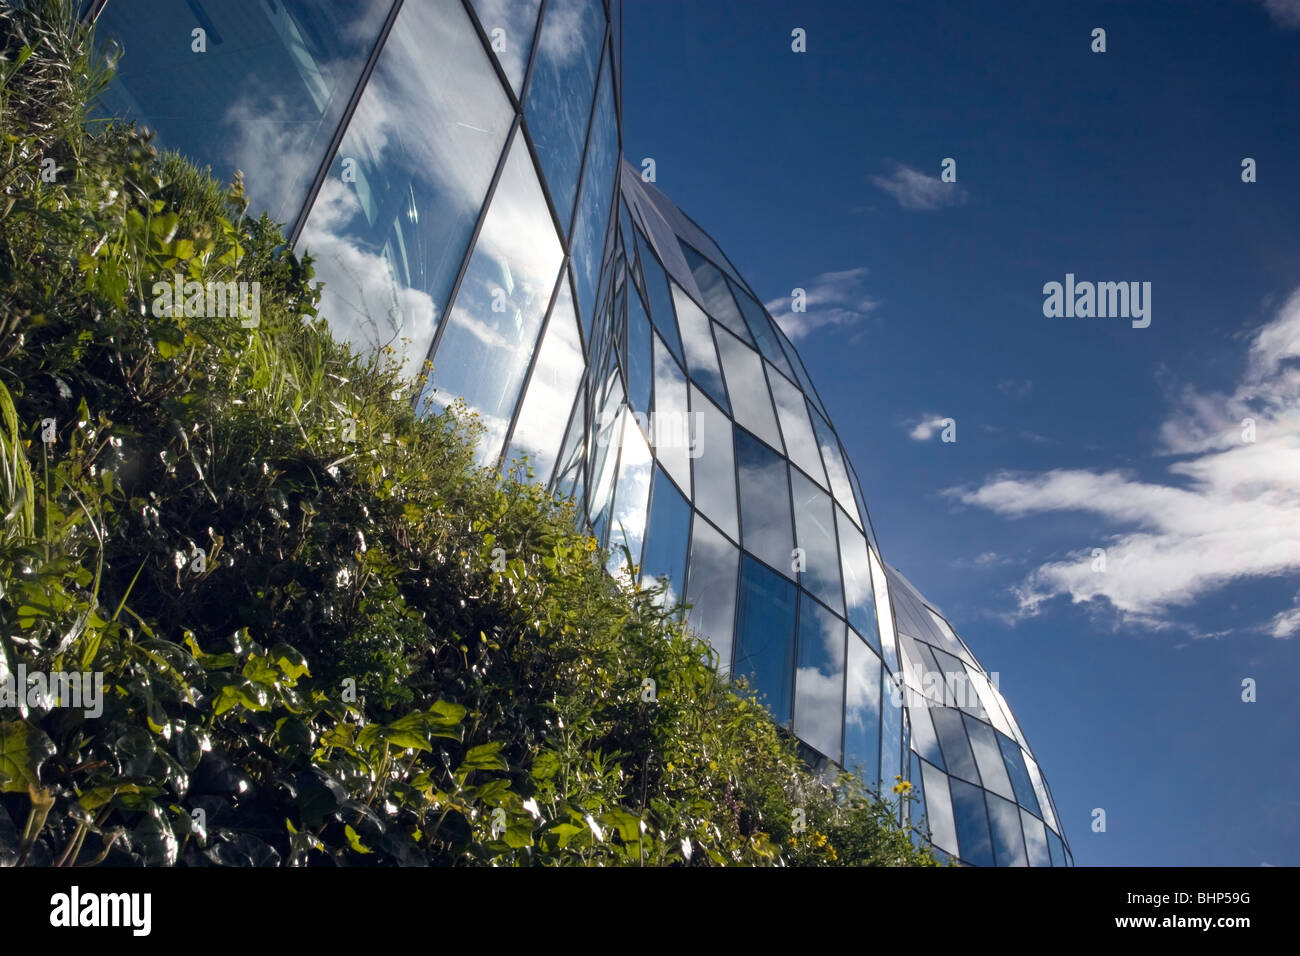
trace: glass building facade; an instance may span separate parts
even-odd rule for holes
[[[285,223],[295,249],[312,254],[323,289],[321,309],[338,335],[366,348],[397,347],[414,373],[427,357],[434,365],[424,396],[436,407],[458,397],[479,413],[486,428],[478,458],[505,468],[526,456],[535,480],[575,500],[609,555],[610,572],[688,606],[687,619],[731,675],[745,678],[815,767],[847,766],[887,795],[897,776],[912,782],[917,799],[909,811],[938,852],[975,865],[1071,865],[1071,856],[1046,782],[1000,690],[942,614],[880,556],[857,477],[800,357],[755,293],[713,239],[621,158],[621,13],[618,0],[98,0],[87,5],[102,44],[118,40],[128,54],[103,106],[158,131],[158,142],[209,165],[224,180],[241,169],[252,205]]]

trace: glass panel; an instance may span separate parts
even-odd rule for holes
[[[1047,833],[1049,847],[1053,866],[1065,866],[1069,865],[1066,859],[1062,842],[1056,833],[1049,829]]]
[[[763,307],[735,284],[731,283],[732,294],[742,313],[747,326],[763,356],[791,379],[795,377],[780,345],[777,336]]]
[[[546,212],[545,201],[522,135],[517,134],[444,333],[434,356],[434,369],[425,391],[436,405],[446,405],[459,396],[479,414],[487,430],[480,445],[480,462],[486,464],[498,456],[556,280],[563,254]]]
[[[965,862],[980,866],[992,866],[995,862],[989,832],[987,815],[981,790],[959,780],[950,777],[949,781],[960,846],[960,856]]]
[[[980,670],[968,668],[970,675],[970,682],[983,706],[983,709],[996,729],[1008,736],[1012,735],[1012,728],[1003,713],[988,677]],[[997,673],[992,676],[996,679]]]
[[[881,669],[879,659],[859,637],[851,634],[848,641],[845,717],[845,768],[858,773],[872,790],[879,790],[878,770],[879,764],[881,694]]]
[[[588,511],[598,539],[603,539],[605,509],[610,500],[624,420],[623,412],[624,404],[622,388],[615,375],[609,383],[599,417],[592,430],[595,447],[590,453],[591,473],[590,499],[588,503]]]
[[[903,745],[903,723],[901,695],[897,694],[897,685],[893,676],[887,670],[882,669],[882,692],[884,696],[882,705],[881,766],[881,785],[883,791],[888,792],[896,782],[895,777],[900,774],[900,762]]]
[[[825,408],[818,395],[795,348],[781,332],[779,323],[773,322],[783,348],[795,372],[801,387],[816,411],[822,415],[826,415]]]
[[[746,555],[742,555],[733,676],[745,678],[776,722],[787,728],[790,724],[794,669],[796,590],[794,585]]]
[[[721,328],[716,328],[716,337],[733,413],[737,423],[747,428],[777,450],[783,450],[765,378],[762,360],[758,354]]]
[[[739,553],[713,526],[696,514],[694,518],[687,591],[687,602],[692,605],[688,613],[689,625],[699,634],[707,639],[720,658],[720,669],[725,672],[730,668]]]
[[[785,461],[742,429],[735,429],[737,470],[740,491],[742,546],[787,577],[794,578],[792,551],[793,547],[787,467]]]
[[[526,454],[539,482],[546,483],[551,474],[585,365],[578,334],[568,282],[563,280],[544,335],[537,362],[533,370],[511,441],[508,459],[514,459]]]
[[[864,537],[849,523],[842,510],[835,508],[845,595],[849,622],[860,632],[877,637],[874,594],[872,584],[869,554]]]
[[[322,4],[308,0],[283,0],[274,4],[250,0],[225,0],[200,6],[167,0],[135,0],[107,4],[97,22],[98,47],[112,36],[122,41],[126,54],[98,106],[102,114],[130,118],[158,132],[159,149],[176,149],[201,165],[210,165],[219,181],[230,183],[236,170],[243,170],[252,216],[265,210],[275,222],[292,225],[301,211],[311,185],[392,4],[392,0],[359,0],[346,4]],[[207,52],[198,55],[191,50],[191,31],[199,26],[206,31]],[[476,58],[477,52],[446,49],[443,61]],[[452,12],[443,32],[457,32],[457,19]],[[418,84],[404,87],[414,93]]]
[[[681,488],[690,490],[691,484],[690,459],[698,448],[698,436],[694,436],[688,406],[688,395],[685,375],[673,359],[662,339],[654,335],[654,402],[652,436],[656,457]]]
[[[651,502],[650,516],[646,529],[646,542],[642,568],[641,587],[647,587],[659,584],[666,588],[664,603],[671,606],[679,602],[686,577],[687,549],[691,518],[691,511],[688,503],[661,468],[656,467]]]
[[[563,231],[568,232],[578,181],[605,26],[603,7],[599,0],[552,0],[547,5],[526,100],[526,119]],[[579,279],[579,308],[583,308],[581,283]]]
[[[800,582],[839,614],[845,613],[840,583],[840,563],[836,540],[831,498],[795,469],[791,475],[795,522],[798,547],[803,549],[803,570]]]
[[[685,362],[670,290],[666,274],[640,232],[636,231],[636,245],[648,296],[652,322],[680,362]]]
[[[618,135],[610,68],[606,59],[587,155],[579,207],[573,232],[572,259],[580,317],[585,331],[589,332],[600,265],[598,251],[602,249],[608,230],[618,156]],[[546,16],[550,19],[551,11],[548,5]],[[547,155],[539,149],[539,157]]]
[[[1002,734],[997,734],[997,741],[1005,762],[1017,803],[1029,809],[1036,814],[1041,812],[1034,789],[1024,762],[1024,758],[1018,745],[1008,737]]]
[[[540,0],[472,0],[473,5],[494,52],[507,76],[516,95],[520,93],[534,36]]]
[[[1051,866],[1051,862],[1046,835],[1043,823],[1036,817],[1022,809],[1020,812],[1023,831],[1025,839],[1029,865],[1034,867]]]
[[[651,381],[653,372],[651,336],[651,328],[639,294],[632,288],[628,296],[628,362],[629,396],[632,407],[643,412],[650,411]]]
[[[671,289],[687,358],[687,367],[691,378],[725,409],[729,409],[709,321],[703,311],[673,282]]]
[[[807,743],[838,763],[841,759],[846,631],[844,622],[818,603],[802,594],[800,601],[794,720],[794,732]]]
[[[974,759],[964,729],[960,712],[950,708],[930,708],[930,714],[939,737],[948,773],[956,775],[977,784],[980,780]]]
[[[984,787],[1008,799],[1013,799],[1013,793],[1000,752],[995,739],[995,733],[991,727],[967,714],[964,718],[966,728]]]
[[[832,494],[857,526],[861,527],[856,514],[856,507],[838,442],[829,426],[820,416],[814,413],[812,417],[827,472],[830,479]]]
[[[1029,866],[1021,829],[1019,809],[1012,803],[992,794],[986,794],[996,860],[998,866]]]
[[[770,375],[769,380],[778,414],[787,452],[792,461],[824,488],[828,486],[817,442],[808,417],[807,407],[802,393],[779,375]]]
[[[316,276],[323,284],[320,314],[328,316],[335,335],[367,350],[407,339],[406,370],[414,375],[426,356],[469,243],[514,114],[461,4],[453,0],[403,5],[305,225],[297,248],[313,255]]]
[[[695,426],[696,456],[694,463],[694,504],[736,541],[740,538],[737,514],[732,428],[731,421],[696,388],[691,388],[692,420]]]
[[[942,769],[945,766],[937,737],[934,730],[930,715],[930,708],[925,706],[908,708],[912,737],[912,747],[924,758]]]
[[[613,516],[609,537],[610,554],[608,566],[612,574],[627,569],[628,556],[623,551],[625,546],[633,564],[638,564],[641,559],[641,547],[646,524],[646,515],[653,461],[648,444],[629,409],[624,410],[625,421],[622,433],[622,444],[617,485],[615,491]]]
[[[933,843],[941,849],[949,853],[956,854],[958,850],[955,826],[947,776],[932,766],[922,762],[923,780],[927,801],[927,815]]]
[[[1026,754],[1025,763],[1036,794],[1043,818],[1049,827],[1054,830],[1060,829],[1043,780],[1037,764],[1032,756]]]
[[[681,247],[687,264],[695,279],[707,312],[749,345],[753,345],[753,340],[731,295],[726,281],[721,272],[683,241]]]
[[[894,622],[891,612],[890,594],[885,571],[879,559],[874,551],[870,551],[869,556],[871,567],[871,575],[874,586],[876,619],[879,626],[879,636],[883,649],[884,658],[892,666],[898,666]]]

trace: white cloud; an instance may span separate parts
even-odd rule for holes
[[[1119,531],[1079,544],[1068,557],[1038,566],[1016,589],[1021,616],[1037,614],[1044,602],[1063,595],[1078,603],[1104,599],[1127,621],[1155,628],[1171,627],[1170,609],[1189,606],[1229,582],[1300,573],[1300,366],[1300,293],[1298,289],[1269,322],[1254,332],[1240,385],[1230,394],[1203,393],[1186,387],[1161,430],[1162,454],[1176,457],[1165,480],[1144,480],[1125,472],[1058,469],[1038,474],[993,474],[980,487],[947,489],[948,496],[1011,518],[1065,511],[1092,513]],[[1280,638],[1293,635],[1300,626],[1300,609],[1277,614],[1264,628]],[[1094,547],[1105,548],[1106,572],[1094,571]],[[1246,419],[1253,421],[1254,441],[1247,441]]]
[[[1300,634],[1300,604],[1288,610],[1277,613],[1266,629],[1273,637],[1281,639],[1290,638]]]
[[[930,211],[948,206],[961,205],[968,198],[967,193],[955,183],[943,183],[938,176],[931,176],[902,164],[898,164],[890,176],[871,176],[871,182],[896,200],[903,209]]]
[[[919,420],[915,420],[910,424],[909,435],[911,439],[918,441],[927,441],[937,432],[943,429],[950,419],[936,413],[926,413],[922,415]]]
[[[793,341],[803,338],[816,329],[829,326],[845,326],[857,324],[879,306],[879,302],[866,293],[863,280],[869,271],[865,266],[852,269],[822,273],[805,286],[805,312],[791,312],[792,298],[787,296],[767,301],[765,306],[787,336]]]
[[[998,391],[1005,396],[1014,400],[1023,399],[1031,393],[1033,385],[1032,380],[1017,380],[1007,379],[998,381],[997,386]]]
[[[1285,28],[1300,28],[1300,0],[1262,0],[1264,6],[1276,23]]]

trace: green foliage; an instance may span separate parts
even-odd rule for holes
[[[630,593],[611,577],[568,503],[473,466],[474,419],[461,408],[417,416],[392,350],[360,357],[332,339],[317,311],[310,259],[289,252],[275,223],[247,218],[241,185],[222,189],[178,156],[159,157],[144,132],[114,124],[88,130],[85,106],[106,75],[60,3],[47,2],[40,13],[0,9],[0,125],[4,129],[0,255],[0,683],[20,670],[103,675],[102,714],[23,695],[0,714],[0,864],[309,865],[928,864],[892,804],[871,798],[847,775],[825,784],[804,769],[791,740],[746,693],[717,676],[704,645],[650,592]],[[261,324],[152,308],[152,284],[185,280],[261,282]],[[61,157],[52,182],[40,175],[46,156]]]

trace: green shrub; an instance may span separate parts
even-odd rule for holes
[[[312,865],[929,864],[893,804],[872,798],[846,774],[827,785],[805,770],[792,741],[742,689],[719,678],[702,643],[649,592],[630,593],[610,577],[571,507],[533,485],[474,467],[475,419],[462,408],[417,416],[392,352],[360,357],[333,340],[317,312],[310,257],[293,255],[274,222],[247,217],[240,183],[224,190],[179,156],[159,157],[147,133],[119,124],[87,126],[87,103],[109,76],[63,4],[0,9],[0,182],[0,515],[0,684],[20,671],[103,674],[102,714],[25,698],[0,713],[0,864]],[[260,324],[248,329],[236,318],[154,314],[152,284],[178,273],[188,280],[261,282]]]

